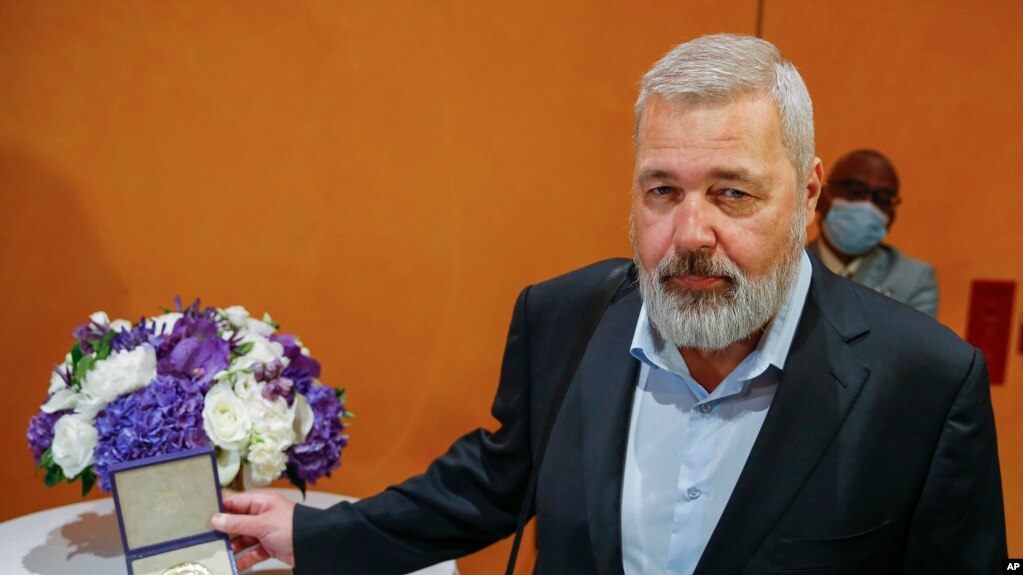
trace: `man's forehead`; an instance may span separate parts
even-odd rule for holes
[[[832,169],[828,179],[834,181],[849,179],[860,180],[872,187],[881,187],[893,189],[897,189],[898,182],[892,167],[884,158],[871,154],[852,154],[839,160]]]

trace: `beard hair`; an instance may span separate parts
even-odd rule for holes
[[[798,276],[806,237],[805,219],[802,209],[797,209],[790,224],[787,240],[780,258],[761,276],[751,276],[725,255],[713,255],[704,250],[668,254],[650,271],[646,270],[639,259],[633,220],[630,224],[635,263],[639,271],[639,288],[650,319],[663,339],[681,348],[694,348],[704,350],[721,350],[738,341],[745,339],[767,324],[777,312]],[[671,278],[677,275],[724,276],[726,285],[716,288],[694,290],[671,284]]]

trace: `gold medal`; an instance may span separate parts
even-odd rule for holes
[[[212,572],[206,567],[200,563],[188,562],[182,562],[171,567],[164,571],[162,575],[212,575]]]

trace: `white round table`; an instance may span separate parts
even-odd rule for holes
[[[113,500],[107,498],[63,506],[19,517],[0,524],[0,575],[104,575],[123,574],[127,572]],[[329,493],[309,491],[304,504],[315,507],[324,508],[351,498]],[[268,560],[246,572],[280,575],[289,575],[293,572],[287,565],[276,560]],[[459,575],[454,561],[449,561],[416,572],[415,575]],[[301,501],[301,495],[296,489],[270,489],[296,501]]]

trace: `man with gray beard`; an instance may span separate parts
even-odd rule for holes
[[[632,214],[633,259],[598,263],[523,290],[515,306],[493,411],[500,428],[469,432],[422,474],[373,497],[320,511],[268,494],[245,494],[224,500],[229,514],[215,516],[214,527],[233,534],[241,570],[272,555],[295,565],[295,573],[404,573],[475,551],[520,529],[522,520],[535,516],[537,544],[536,574],[728,574],[999,573],[1006,549],[999,466],[985,364],[980,353],[932,319],[831,273],[802,249],[821,189],[822,163],[814,156],[812,107],[805,85],[793,65],[770,43],[746,36],[716,35],[697,39],[672,49],[644,76],[636,108]]]

